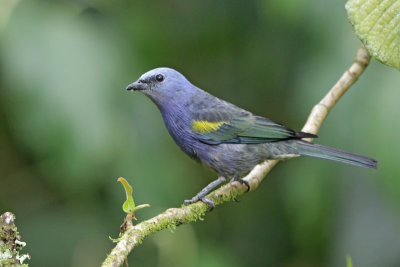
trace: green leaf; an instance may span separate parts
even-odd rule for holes
[[[357,35],[361,40],[371,55],[383,63],[396,68],[400,70],[400,0],[386,0],[382,1],[374,0],[348,0],[346,7],[349,19],[353,26]]]
[[[150,204],[142,204],[137,206],[136,205],[135,211],[139,210],[143,208],[150,207]]]
[[[132,194],[133,191],[132,186],[130,186],[126,179],[122,178],[124,177],[120,177],[116,180],[120,182],[121,182],[125,190],[127,200],[124,202],[122,207],[124,212],[127,213],[133,213],[135,210],[135,205],[134,200]]]
[[[349,267],[353,267],[352,260],[350,256],[348,254],[346,257],[346,266]]]

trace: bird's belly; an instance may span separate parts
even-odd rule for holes
[[[274,142],[276,143],[252,144],[230,144],[208,145],[203,149],[201,151],[197,150],[197,155],[201,162],[215,170],[220,175],[228,178],[237,177],[241,177],[243,176],[253,169],[254,166],[268,159],[283,159],[297,156],[297,151],[290,145],[286,142]]]
[[[254,166],[263,161],[264,158],[261,154],[258,147],[256,145],[236,144],[221,144],[217,145],[207,145],[205,150],[197,153],[197,155],[203,164],[208,166],[215,170],[219,175],[229,178],[235,177],[240,177],[249,172]]]

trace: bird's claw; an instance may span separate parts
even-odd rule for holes
[[[189,200],[184,200],[184,205],[188,205],[199,201],[199,200],[208,205],[209,207],[209,211],[212,211],[214,209],[215,205],[213,201],[205,197],[200,198],[196,196],[191,199]]]
[[[213,201],[205,197],[204,196],[201,200],[202,202],[208,205],[209,209],[209,211],[212,211],[214,209],[215,205]]]
[[[194,203],[192,200],[184,200],[184,205],[186,206],[191,204]]]

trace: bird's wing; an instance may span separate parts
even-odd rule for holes
[[[260,143],[273,142],[290,139],[299,139],[309,137],[317,137],[314,135],[301,132],[296,132],[266,118],[255,116],[250,113],[243,110],[237,111],[235,110],[223,111],[216,109],[208,109],[206,110],[200,110],[194,114],[194,119],[191,126],[193,131],[198,139],[203,142],[209,144],[232,143],[236,143],[255,144]]]
[[[256,144],[258,143],[273,142],[291,139],[312,138],[318,137],[316,135],[308,133],[300,132],[295,131],[264,117],[255,116],[255,122],[247,129],[243,132],[239,134],[237,138],[239,141],[239,143]]]
[[[242,112],[234,112],[225,110],[215,109],[203,109],[205,110],[200,110],[194,113],[193,119],[191,127],[197,138],[201,141],[205,143],[212,144],[217,144],[225,142],[229,140],[233,140],[242,132],[249,128],[253,123],[255,119],[250,113],[244,111]]]

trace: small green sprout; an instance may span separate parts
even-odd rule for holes
[[[132,195],[133,191],[133,189],[131,185],[127,182],[127,180],[122,177],[120,177],[116,180],[120,182],[121,182],[125,190],[127,200],[123,203],[122,207],[123,211],[129,215],[131,215],[132,218],[136,220],[136,217],[134,216],[134,212],[138,210],[146,207],[150,207],[150,205],[148,204],[146,204],[135,206],[135,203]]]

